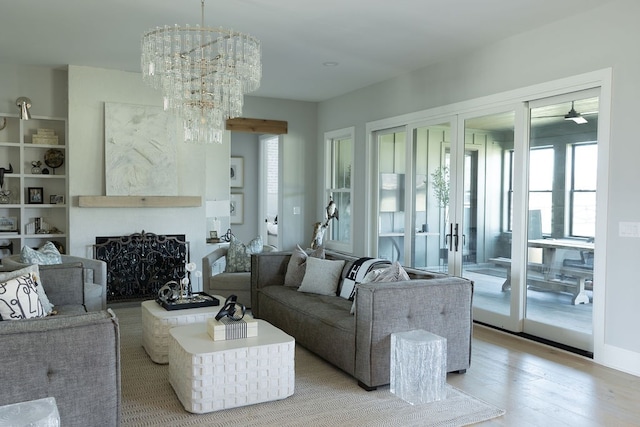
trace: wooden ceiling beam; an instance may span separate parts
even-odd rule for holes
[[[242,132],[258,134],[266,134],[279,135],[288,133],[288,122],[284,121],[260,119],[244,118],[235,118],[226,120],[226,130],[238,132]]]

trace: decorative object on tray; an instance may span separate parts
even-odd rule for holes
[[[35,160],[31,162],[32,167],[31,169],[31,173],[33,174],[41,174],[41,168],[42,162],[39,160]]]
[[[336,204],[333,200],[331,195],[329,202],[325,210],[325,222],[318,222],[314,223],[313,232],[313,238],[311,244],[311,249],[316,249],[322,246],[324,234],[329,225],[330,221],[333,219],[339,220],[339,215],[338,208]]]
[[[55,169],[63,165],[64,161],[64,152],[59,149],[50,149],[45,152],[44,160],[46,165],[53,169],[52,175],[55,175]]]
[[[195,308],[214,306],[220,305],[220,301],[216,298],[203,292],[195,293],[189,298],[177,299],[173,301],[163,301],[160,299],[156,299],[157,303],[167,310],[177,310]]]
[[[181,279],[179,283],[173,280],[168,282],[158,290],[157,302],[167,310],[172,310],[212,306],[216,306],[220,304],[216,298],[204,293],[193,293],[190,278],[186,275],[193,273],[199,279],[203,274],[199,271],[195,271],[197,267],[195,263],[191,262],[185,264],[185,268],[186,272],[185,277]]]

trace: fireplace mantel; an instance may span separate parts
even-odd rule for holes
[[[202,206],[201,196],[79,196],[79,207],[86,208],[131,208],[148,207],[153,208],[176,207],[198,207]]]

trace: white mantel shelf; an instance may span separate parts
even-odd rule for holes
[[[198,207],[202,206],[201,196],[79,196],[79,207],[86,208],[133,208],[146,207],[153,208],[186,207]]]

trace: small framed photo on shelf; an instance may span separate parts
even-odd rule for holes
[[[50,204],[64,204],[65,202],[64,195],[50,195]]]
[[[230,186],[232,187],[243,188],[244,168],[244,159],[241,157],[231,157],[230,162]]]
[[[27,203],[30,204],[43,204],[44,197],[43,194],[43,187],[28,187],[28,192],[27,197],[28,195]]]
[[[230,224],[243,224],[243,210],[244,212],[243,203],[243,194],[230,194]]]
[[[0,232],[16,232],[16,234],[18,229],[17,224],[17,217],[0,217]]]

